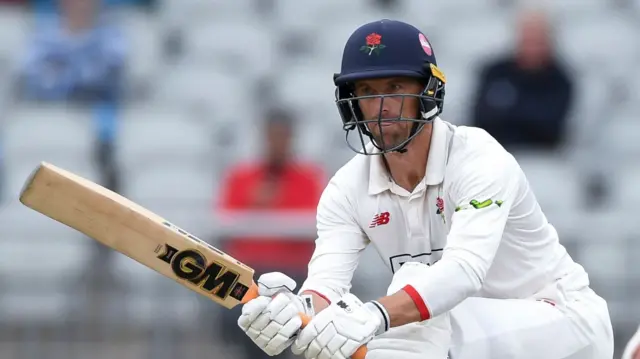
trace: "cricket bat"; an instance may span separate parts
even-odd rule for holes
[[[20,193],[20,202],[30,208],[78,231],[196,292],[229,309],[258,297],[258,288],[253,279],[254,270],[248,266],[168,221],[160,216],[126,198],[91,181],[43,161],[30,175]],[[367,351],[366,346],[362,346],[351,358],[364,359]],[[309,322],[310,318],[301,313],[303,327]]]

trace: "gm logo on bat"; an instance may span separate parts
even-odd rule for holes
[[[170,265],[172,271],[177,277],[187,281],[199,287],[200,290],[210,293],[223,300],[230,296],[239,301],[243,298],[249,288],[241,283],[237,282],[239,275],[216,262],[208,263],[205,256],[196,249],[188,249],[180,250],[166,243],[155,250],[155,252],[160,254],[156,257]],[[178,231],[187,235],[191,238],[196,238],[183,231]],[[168,222],[164,224],[170,227],[176,227]],[[197,242],[203,242],[198,239]],[[216,249],[218,253],[222,252]]]

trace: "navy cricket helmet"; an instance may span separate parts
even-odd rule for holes
[[[422,32],[412,25],[398,21],[384,19],[362,25],[349,38],[344,49],[340,73],[334,74],[334,82],[336,86],[336,104],[343,122],[343,128],[346,132],[346,141],[349,147],[357,153],[370,154],[365,148],[365,141],[363,135],[369,137],[379,153],[398,152],[406,152],[405,148],[424,126],[442,112],[445,89],[445,77],[438,67],[432,47],[427,38]],[[401,96],[402,106],[407,97],[418,97],[419,111],[418,118],[404,118],[400,110],[400,117],[392,118],[382,118],[382,110],[376,119],[365,119],[359,105],[361,99],[380,98],[381,104],[389,96],[397,97]],[[391,77],[407,77],[419,80],[425,86],[419,94],[388,94],[356,96],[354,82],[361,80],[376,79]],[[404,141],[388,148],[376,142],[366,125],[373,124],[381,126],[384,122],[405,121],[412,123],[410,134]],[[357,130],[362,150],[355,149],[349,141],[349,135],[352,130]]]

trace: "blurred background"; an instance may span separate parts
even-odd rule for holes
[[[640,122],[636,115],[640,109],[640,0],[574,0],[536,1],[536,9],[512,0],[322,0],[0,0],[0,289],[0,359],[156,358],[262,358],[235,325],[240,308],[228,311],[136,263],[20,205],[17,199],[22,183],[38,162],[45,160],[89,178],[128,197],[251,265],[260,273],[279,269],[303,281],[315,234],[315,205],[330,175],[353,156],[346,144],[334,101],[333,73],[339,71],[341,52],[347,38],[360,24],[385,17],[407,21],[424,30],[434,48],[439,65],[448,78],[443,118],[454,124],[484,127],[518,157],[542,205],[572,256],[588,269],[593,288],[608,300],[616,334],[616,358],[640,323],[640,222],[636,216],[640,197]],[[378,255],[368,248],[356,274],[353,291],[366,300],[385,294],[390,276]]]

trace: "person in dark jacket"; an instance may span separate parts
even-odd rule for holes
[[[572,104],[574,87],[572,79],[554,53],[551,28],[549,20],[543,12],[526,12],[520,19],[518,26],[518,40],[515,51],[507,57],[488,64],[481,72],[472,115],[473,125],[484,129],[499,141],[508,150],[523,148],[554,150],[562,146],[566,138],[568,117]]]

